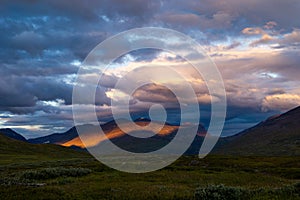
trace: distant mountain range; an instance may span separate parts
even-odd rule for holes
[[[158,122],[152,122],[155,128],[163,127],[159,132],[159,133],[149,138],[139,138],[133,137],[127,134],[121,130],[118,126],[115,121],[111,121],[100,126],[108,138],[114,143],[124,149],[135,152],[148,152],[162,147],[170,142],[177,132],[179,126],[166,123],[167,124],[162,124]],[[55,133],[50,135],[32,139],[29,139],[28,142],[36,144],[56,144],[68,147],[76,148],[80,148],[91,147],[105,141],[106,139],[99,136],[98,131],[96,126],[90,125],[83,125],[79,128],[84,130],[88,136],[83,145],[83,143],[78,135],[76,128],[74,127],[63,133]],[[206,132],[203,126],[199,125],[198,129],[198,133],[194,142],[190,149],[187,152],[190,154],[197,154],[201,145]],[[147,119],[138,119],[134,121],[143,131],[135,134],[151,133],[153,131],[146,126],[151,121]],[[134,128],[129,125],[129,121],[121,120],[122,125],[127,128],[126,132],[135,132]]]
[[[63,133],[56,133],[45,136],[32,139],[28,139],[28,142],[36,144],[46,144],[48,143],[53,144],[57,144],[61,145],[75,138],[76,137],[78,137],[78,135],[77,131],[75,127],[73,127],[67,131]]]
[[[244,155],[300,155],[300,106],[283,114],[271,117],[255,126],[230,137],[220,138],[212,153],[217,154]],[[42,144],[49,143],[77,149],[81,149],[86,147],[92,147],[106,140],[108,138],[117,145],[126,150],[136,152],[149,152],[161,148],[170,142],[176,134],[178,129],[178,125],[166,124],[162,124],[158,122],[153,122],[154,127],[163,127],[159,133],[149,138],[138,138],[125,134],[117,125],[114,120],[100,126],[105,133],[107,138],[100,137],[97,133],[97,127],[93,125],[83,125],[79,128],[85,130],[86,134],[82,137],[88,136],[84,145],[78,135],[76,128],[74,127],[63,133],[56,133],[46,136],[27,140],[21,135],[10,129],[0,129],[0,132],[7,137],[35,144]],[[199,125],[197,134],[191,146],[186,152],[186,154],[198,154],[201,145],[206,134],[204,127]],[[152,131],[145,126],[151,121],[146,119],[139,119],[134,122],[144,130],[137,134],[149,133]],[[121,123],[127,128],[126,132],[135,132],[135,130],[129,126],[129,121],[123,120]]]

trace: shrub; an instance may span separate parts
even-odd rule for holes
[[[195,194],[195,199],[204,200],[241,200],[248,199],[249,197],[249,192],[248,190],[237,187],[230,187],[222,185],[210,185],[210,186],[203,188],[197,188]]]
[[[56,168],[47,168],[40,170],[32,170],[23,172],[21,176],[21,179],[26,179],[43,180],[55,178],[60,177],[78,177],[86,175],[92,172],[90,171],[92,170],[85,168],[67,168],[60,167]]]
[[[300,196],[300,182],[298,182],[293,185],[293,186],[298,195]]]
[[[195,194],[195,199],[208,200],[237,200],[258,199],[256,198],[263,199],[268,199],[272,198],[277,199],[298,199],[299,197],[299,189],[300,183],[297,183],[293,185],[288,185],[281,188],[270,189],[268,188],[262,188],[254,190],[242,189],[244,188],[236,187],[232,187],[221,185],[211,185],[204,188],[197,188]]]

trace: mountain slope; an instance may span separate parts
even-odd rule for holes
[[[86,137],[84,145],[83,143],[78,135],[75,126],[66,132],[58,134],[58,133],[38,138],[32,139],[27,140],[32,143],[48,143],[57,144],[68,147],[80,147],[82,148],[95,146],[100,143],[105,141],[108,138],[114,143],[124,149],[135,152],[146,152],[157,149],[166,145],[170,142],[177,132],[179,126],[166,123],[167,124],[162,124],[158,122],[153,122],[153,128],[159,128],[160,131],[155,135],[149,138],[136,138],[129,135],[122,131],[118,126],[115,121],[111,121],[107,123],[100,126],[105,133],[106,137],[99,136],[97,127],[92,125],[83,125],[79,127],[86,133],[80,135],[82,137]],[[146,126],[150,121],[146,119],[139,119],[134,122],[140,127],[139,132],[129,125],[129,122],[125,120],[121,121],[121,122],[126,129],[126,133],[145,134],[149,133],[151,134],[153,130]],[[188,154],[197,154],[199,150],[201,144],[205,135],[205,129],[200,125],[198,128],[198,134],[190,149]],[[162,127],[161,131],[159,127]]]
[[[4,128],[6,129],[0,129],[0,134],[4,135],[10,138],[22,141],[27,141],[25,137],[24,139],[24,137],[13,130],[8,128]]]
[[[30,144],[30,143],[17,140],[7,137],[0,132],[0,164],[16,163],[29,162],[45,160],[50,160],[71,159],[85,157],[89,157],[89,155],[83,152],[79,152],[68,148],[56,145],[50,144]]]
[[[265,155],[269,156],[274,155],[285,155],[300,156],[300,107],[298,107],[283,114],[271,117],[255,126],[244,131],[236,135],[229,137],[220,139],[220,140],[214,150],[214,153],[220,154],[243,155]]]
[[[56,133],[46,136],[36,138],[32,139],[28,139],[28,142],[36,144],[50,143],[51,144],[60,144],[68,141],[73,139],[78,136],[77,132],[75,127],[73,127],[67,131],[63,133]]]

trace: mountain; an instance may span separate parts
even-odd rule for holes
[[[77,149],[79,148],[92,147],[104,141],[108,138],[114,143],[124,149],[135,152],[146,152],[154,150],[164,146],[170,142],[177,132],[179,126],[170,124],[167,123],[163,124],[159,122],[152,122],[153,124],[152,129],[146,126],[152,121],[142,118],[140,118],[135,120],[136,125],[138,125],[141,131],[138,131],[133,127],[129,125],[129,121],[124,120],[120,120],[121,125],[127,129],[123,132],[118,126],[114,120],[101,125],[102,129],[106,135],[106,137],[99,136],[97,127],[92,125],[84,125],[77,127],[85,132],[79,136],[85,137],[85,145],[83,143],[78,135],[76,128],[74,127],[67,131],[63,133],[57,133],[46,136],[27,140],[31,143],[39,144],[46,143],[56,144]],[[189,150],[189,154],[197,154],[206,132],[204,128],[200,125],[198,128],[198,133],[192,146]],[[125,132],[134,134],[153,134],[153,129],[159,129],[159,133],[148,138],[139,138],[133,137],[125,133]]]
[[[228,137],[220,138],[212,153],[218,154],[237,155],[253,155],[280,156],[284,155],[289,156],[300,156],[300,106],[283,114],[273,116],[251,128],[245,130],[235,135]],[[118,126],[115,121],[111,121],[100,126],[106,134],[106,137],[99,136],[97,126],[91,125],[83,125],[78,127],[85,133],[80,135],[85,138],[83,143],[78,135],[76,128],[74,127],[63,133],[57,133],[42,137],[27,140],[28,142],[36,144],[42,144],[46,143],[55,144],[76,149],[81,149],[86,147],[92,147],[109,139],[115,144],[126,150],[136,152],[147,152],[156,150],[168,144],[177,133],[179,126],[166,123],[162,124],[158,122],[153,122],[153,126],[151,130],[146,126],[151,120],[139,118],[135,122],[141,131],[137,131],[134,127],[130,126],[128,121],[124,120],[120,122],[126,129],[125,132],[134,134],[153,134],[153,129],[160,128],[158,134],[145,138],[137,138],[124,133]],[[198,154],[201,145],[206,134],[206,130],[200,124],[198,128],[198,133],[190,147],[185,154]],[[10,129],[0,129],[0,135],[7,136],[16,140],[27,141],[24,137]],[[188,129],[188,126],[182,128]]]
[[[242,155],[265,155],[270,156],[272,155],[277,156],[281,155],[292,156],[300,156],[300,107],[297,107],[283,114],[279,115],[273,116],[255,126],[244,131],[240,133],[230,137],[220,139],[213,152],[219,154]]]
[[[78,136],[77,131],[75,127],[73,127],[67,131],[63,133],[56,133],[46,136],[36,138],[32,139],[28,139],[28,142],[36,144],[42,144],[46,143],[55,144],[62,144],[71,140]]]
[[[0,134],[1,134],[13,139],[23,141],[27,141],[25,137],[24,139],[24,137],[13,130],[8,128],[4,128],[6,129],[0,129]]]
[[[123,149],[132,152],[139,153],[143,153],[152,152],[162,148],[167,145],[173,140],[177,133],[179,128],[177,125],[165,124],[160,132],[150,137],[144,138],[140,138],[134,137],[128,134],[123,133],[117,137],[111,138],[111,142]],[[198,128],[198,133],[195,137],[193,142],[189,148],[185,153],[191,155],[198,154],[201,145],[206,132],[205,128],[200,125]],[[142,132],[134,130],[129,130],[126,132],[134,135],[137,135],[149,132],[149,134],[154,133],[150,130],[147,129]],[[192,133],[190,124],[189,126],[182,126],[181,129],[185,129],[186,134]],[[147,124],[141,124],[140,120],[137,124],[141,126],[145,126]],[[113,131],[122,131],[118,128]],[[181,137],[177,139],[184,139],[186,137]],[[107,141],[102,141],[105,142]]]
[[[31,162],[35,160],[38,161],[42,160],[57,159],[69,159],[83,157],[83,156],[87,158],[88,154],[81,152],[76,151],[69,148],[51,144],[31,144],[27,142],[21,141],[8,137],[0,130],[0,163],[6,163]]]

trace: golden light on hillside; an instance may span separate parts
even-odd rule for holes
[[[82,148],[86,148],[95,146],[101,142],[106,140],[108,139],[112,139],[120,137],[126,134],[119,127],[115,127],[114,129],[106,133],[106,137],[102,137],[97,133],[89,133],[89,138],[88,136],[86,140],[85,138],[85,144],[83,144],[79,137],[77,137],[67,142],[59,144],[68,147],[73,146],[77,146]],[[163,128],[156,134],[162,136],[171,134],[179,128],[178,126],[164,125]],[[130,132],[133,131],[153,131],[146,126],[150,123],[148,122],[136,122],[136,124],[140,126],[139,130],[134,129],[128,131]],[[154,125],[160,126],[160,124],[155,124],[154,122]]]

